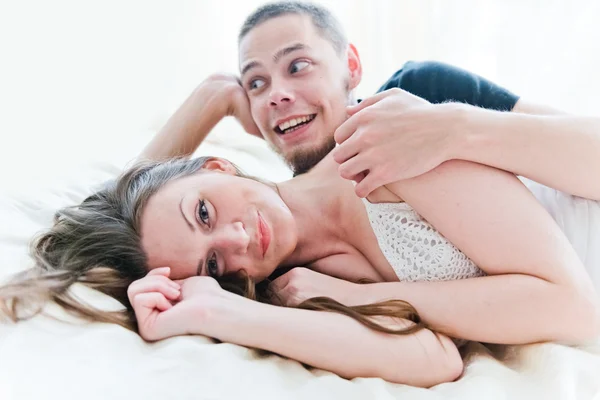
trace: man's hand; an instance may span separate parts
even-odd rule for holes
[[[220,95],[220,100],[225,106],[224,114],[228,116],[233,116],[238,120],[246,132],[255,136],[262,138],[261,134],[252,117],[248,98],[238,78],[234,75],[222,74],[214,74],[207,78],[202,84],[210,86]]]
[[[302,267],[296,267],[276,279],[271,283],[270,288],[279,296],[273,299],[276,304],[290,307],[295,306],[310,298],[323,296],[331,298],[343,304],[345,303],[348,296],[357,284],[351,282],[336,278]]]
[[[240,122],[244,130],[253,135],[262,136],[252,118],[247,97],[237,78],[231,75],[216,74],[209,77],[199,84],[191,94],[170,118],[165,125],[145,148],[139,158],[149,160],[162,160],[177,157],[190,157],[215,126],[226,116],[233,116]]]
[[[426,173],[452,157],[452,144],[454,124],[454,115],[442,105],[434,105],[401,89],[391,89],[366,99],[359,104],[348,108],[349,117],[336,131],[334,137],[339,146],[333,150],[333,159],[340,164],[339,172],[342,177],[357,182],[355,192],[360,197],[366,197],[377,188],[396,181],[407,179]]]

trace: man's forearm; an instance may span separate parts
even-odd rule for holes
[[[271,351],[316,367],[328,370],[346,378],[363,377],[380,377],[388,381],[421,386],[429,386],[457,378],[462,370],[462,362],[455,346],[447,337],[437,335],[426,329],[410,335],[393,335],[373,331],[349,317],[335,313],[305,310],[273,306],[250,301],[243,306],[236,304],[235,309],[225,312],[220,312],[212,317],[218,319],[217,325],[221,326],[219,340]],[[405,326],[396,324],[396,329]],[[387,319],[387,323],[392,323],[391,319]]]
[[[445,107],[454,107],[459,122],[455,125],[457,133],[454,149],[454,158],[476,162],[512,172],[567,193],[600,201],[600,118],[565,115],[530,115],[519,113],[496,112],[459,104],[446,104]]]
[[[218,122],[225,116],[222,105],[218,101],[213,89],[201,84],[186,100],[144,149],[138,159],[153,160],[161,160],[176,157],[189,157],[197,148]]]
[[[392,299],[404,300],[412,304],[431,329],[457,338],[494,343],[517,344],[545,341],[580,341],[598,334],[598,317],[593,299],[577,292],[534,277],[523,275],[498,275],[452,281],[428,282],[392,282],[357,285],[345,300],[345,304],[351,305],[366,304]]]

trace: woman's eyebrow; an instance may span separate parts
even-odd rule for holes
[[[184,219],[192,231],[196,230],[195,229],[193,225],[189,220],[186,215],[183,209],[183,203],[184,197],[182,197],[180,202],[179,207],[181,213]]]

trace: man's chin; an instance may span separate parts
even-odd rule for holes
[[[305,173],[312,169],[316,165],[335,148],[336,143],[333,137],[328,137],[316,147],[305,148],[296,150],[284,157],[286,162],[293,171],[294,176],[300,175]]]

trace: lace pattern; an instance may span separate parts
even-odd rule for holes
[[[417,213],[412,207],[405,203],[381,203],[373,204],[363,198],[371,225],[383,254],[391,265],[401,281],[440,281],[462,279],[486,275],[469,258],[445,238]]]

